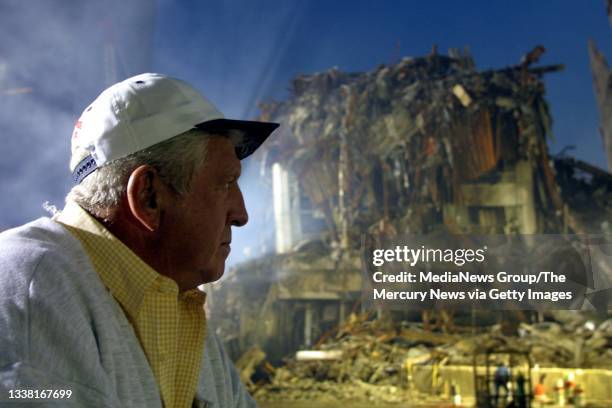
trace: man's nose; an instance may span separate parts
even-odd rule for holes
[[[248,213],[246,209],[243,196],[240,188],[236,182],[236,187],[230,210],[229,217],[230,224],[234,226],[240,227],[246,225],[248,221]]]

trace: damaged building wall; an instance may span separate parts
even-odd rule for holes
[[[457,58],[433,55],[425,58],[407,59],[393,67],[382,67],[366,74],[347,74],[335,70],[294,80],[293,95],[286,103],[264,105],[264,116],[285,124],[276,139],[267,147],[273,151],[268,157],[292,169],[302,189],[314,207],[324,214],[332,239],[342,245],[343,234],[350,236],[353,243],[361,232],[379,227],[382,219],[405,231],[424,232],[440,224],[454,232],[512,232],[533,233],[559,230],[562,205],[554,180],[549,180],[550,167],[546,149],[546,140],[551,125],[542,85],[538,78],[546,69],[530,70],[527,66],[480,73],[474,70],[470,56]]]
[[[379,67],[367,73],[345,73],[335,69],[294,79],[289,100],[262,105],[262,120],[273,120],[282,124],[277,133],[258,153],[268,168],[283,169],[294,181],[292,188],[282,184],[274,198],[292,213],[290,225],[276,226],[290,232],[291,240],[283,240],[279,254],[252,261],[229,272],[230,279],[211,292],[213,319],[226,322],[223,331],[236,357],[254,343],[261,345],[271,361],[277,361],[298,348],[314,345],[330,328],[337,327],[351,312],[358,311],[361,285],[361,259],[364,234],[385,239],[406,232],[427,234],[496,233],[599,233],[612,214],[611,187],[607,173],[584,167],[584,172],[593,176],[586,186],[576,181],[576,164],[548,156],[547,140],[551,133],[551,119],[544,95],[543,74],[560,70],[560,66],[532,67],[528,57],[521,64],[497,70],[477,71],[470,55],[453,50],[446,56],[435,53],[422,58],[405,58],[398,64]],[[596,213],[584,217],[585,203],[576,190],[601,192]]]
[[[289,251],[297,242],[302,233],[300,218],[300,210],[299,190],[293,174],[279,163],[275,163],[272,167],[273,195],[274,218],[275,226],[276,249],[277,253],[284,253]]]
[[[593,78],[593,85],[598,107],[600,120],[600,132],[607,158],[608,170],[612,172],[612,81],[612,73],[609,68],[606,60],[602,53],[597,48],[592,39],[589,43],[589,53]]]

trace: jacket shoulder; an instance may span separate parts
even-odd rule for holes
[[[80,258],[79,254],[80,243],[60,224],[48,218],[41,218],[22,226],[0,233],[0,298],[13,295],[28,288],[35,275],[43,270],[55,269],[66,271],[69,265]]]
[[[4,352],[0,353],[0,362],[17,361],[29,355],[28,347],[35,347],[35,342],[44,339],[38,335],[39,328],[51,332],[61,326],[65,330],[74,330],[74,324],[60,322],[66,319],[88,321],[88,306],[84,300],[88,284],[88,274],[95,273],[88,264],[89,260],[85,255],[79,242],[61,225],[47,218],[43,218],[0,234],[0,345]],[[55,338],[54,333],[45,333],[45,339]]]

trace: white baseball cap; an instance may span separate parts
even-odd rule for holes
[[[245,135],[240,145],[236,146],[237,157],[241,160],[254,152],[279,125],[278,123],[226,119],[222,113],[209,101],[189,84],[181,80],[154,73],[146,73],[129,78],[110,87],[101,93],[84,111],[76,123],[72,136],[71,147],[73,158],[71,165],[74,183],[77,184],[98,167],[169,139],[194,128],[200,128],[212,132],[233,129],[242,130]]]

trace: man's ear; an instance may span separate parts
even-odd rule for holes
[[[162,208],[167,192],[165,186],[161,181],[157,171],[154,167],[147,165],[143,165],[133,170],[128,180],[126,195],[130,213],[140,226],[151,232],[158,230],[161,222]]]

